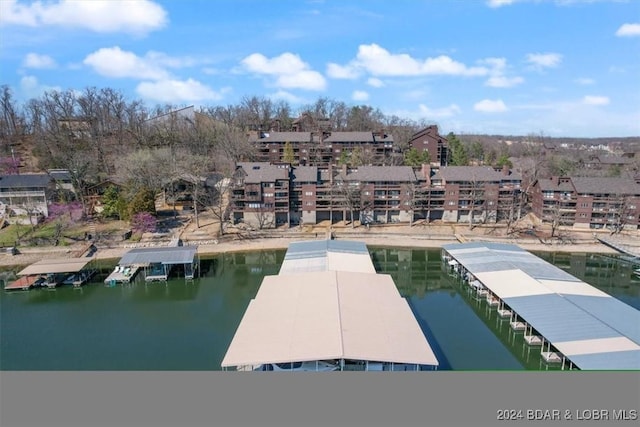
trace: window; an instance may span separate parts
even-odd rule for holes
[[[309,191],[306,191],[305,194],[305,196],[313,196],[313,192]]]
[[[450,191],[449,194],[451,195],[455,195],[455,191]]]
[[[314,204],[314,202],[312,201],[308,201],[304,204],[307,206],[313,206]]]
[[[582,218],[586,218],[586,213],[580,213],[580,217]]]
[[[552,191],[544,191],[543,193],[543,197],[546,198],[554,198],[554,192]]]
[[[589,204],[587,203],[583,203],[582,202],[581,207],[585,208],[589,207]]]
[[[264,193],[264,197],[273,197],[274,195],[274,193]]]
[[[250,208],[256,208],[254,209],[260,208],[260,203],[249,203],[247,206]]]
[[[448,205],[455,205],[455,201],[450,201],[449,200]]]

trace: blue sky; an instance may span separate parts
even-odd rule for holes
[[[247,95],[287,100],[295,110],[324,97],[355,105],[370,105],[389,115],[438,123],[442,132],[591,137],[640,135],[640,2],[633,0],[392,0],[172,0],[86,0],[28,1],[0,0],[0,83],[9,85],[20,102],[41,95],[43,91],[110,87],[122,91],[129,100],[140,99],[150,107],[160,104],[208,106],[237,104]]]

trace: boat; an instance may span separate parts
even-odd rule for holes
[[[267,364],[260,365],[257,370],[262,371],[287,372],[295,372],[306,371],[315,372],[317,371],[322,372],[337,371],[340,366],[336,363],[332,363],[324,361],[306,361],[304,362],[291,362]]]

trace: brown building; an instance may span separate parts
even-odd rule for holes
[[[232,197],[233,221],[244,221],[260,228],[283,224],[315,224],[325,221],[333,222],[389,223],[414,221],[420,219],[462,222],[474,217],[474,222],[496,222],[517,215],[517,202],[520,189],[520,177],[507,171],[496,171],[490,168],[476,167],[455,167],[443,168],[434,174],[427,165],[417,174],[412,167],[404,166],[362,166],[355,168],[344,166],[339,168],[310,166],[291,167],[282,164],[256,163],[240,163],[236,172]]]
[[[481,223],[488,222],[493,223],[504,220],[514,220],[520,213],[519,197],[522,179],[520,175],[512,172],[507,168],[497,170],[491,167],[479,166],[446,166],[441,168],[429,179],[430,185],[430,193],[425,201],[431,213],[429,219],[441,219],[446,222],[466,222]]]
[[[290,200],[289,188],[291,167],[287,164],[273,164],[257,162],[244,162],[238,164],[232,180],[231,205],[231,213],[234,221],[241,221],[255,225],[261,228],[268,228],[283,224],[289,224]]]
[[[326,131],[304,132],[267,132],[261,131],[249,133],[249,140],[256,148],[256,160],[262,162],[286,162],[296,165],[325,166],[343,163],[373,164],[378,165],[389,164],[394,147],[393,137],[383,132],[334,132]]]
[[[409,146],[415,149],[419,152],[429,151],[430,164],[447,165],[449,156],[448,147],[448,142],[446,138],[441,136],[438,132],[438,127],[435,125],[431,125],[413,135],[409,142]]]
[[[635,180],[626,178],[610,178],[562,177],[554,177],[546,179],[541,179],[534,183],[532,194],[532,211],[545,222],[554,223],[558,225],[596,229],[607,228],[613,231],[618,231],[622,229],[637,229],[640,200],[640,186]]]

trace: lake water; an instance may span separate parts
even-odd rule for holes
[[[63,286],[54,290],[40,289],[0,293],[0,370],[220,370],[220,363],[251,298],[255,296],[264,275],[278,274],[285,250],[226,254],[202,260],[202,277],[192,282],[174,278],[166,283],[148,283],[138,280],[130,285],[106,286],[101,282],[116,262],[103,261],[100,266],[102,273],[95,281],[79,289]],[[402,295],[406,297],[441,363],[440,370],[500,370],[547,369],[540,362],[539,355],[522,344],[521,334],[516,335],[483,301],[476,301],[466,288],[442,270],[439,250],[374,248],[369,249],[378,272],[391,274]],[[611,255],[542,253],[541,257],[640,310],[640,283],[633,274],[633,265],[622,258]]]

